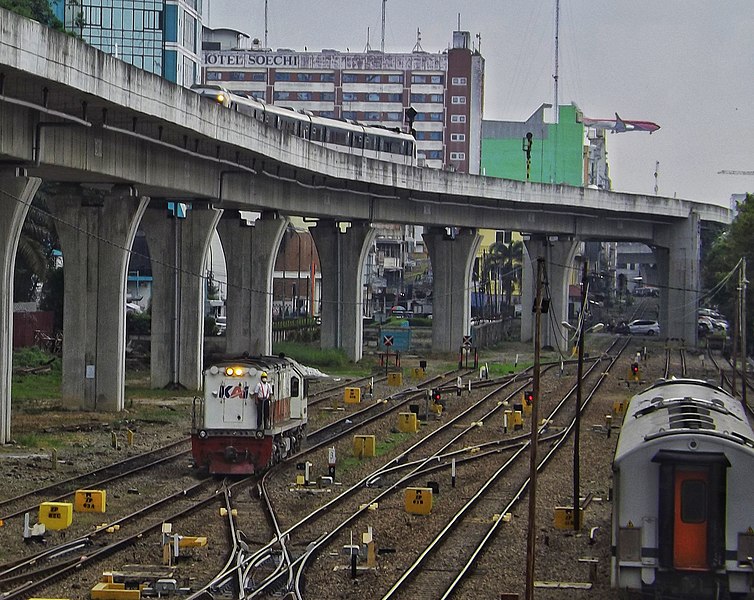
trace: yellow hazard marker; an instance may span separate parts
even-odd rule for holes
[[[388,373],[388,377],[387,381],[388,385],[393,386],[401,386],[403,383],[403,374],[400,372],[395,372],[391,373]]]
[[[574,530],[573,511],[573,507],[556,507],[554,511],[554,525],[557,529],[564,530]],[[579,508],[579,518],[578,529],[581,529],[583,522],[583,509]]]

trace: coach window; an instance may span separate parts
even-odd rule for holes
[[[357,148],[363,148],[364,146],[364,136],[362,133],[358,133],[354,135],[353,146]]]
[[[681,487],[681,520],[685,523],[704,523],[707,519],[707,487],[705,481],[688,479],[683,481]]]
[[[298,377],[291,377],[290,384],[290,395],[293,397],[298,397],[300,392],[300,385]]]

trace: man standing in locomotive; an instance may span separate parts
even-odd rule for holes
[[[270,406],[272,395],[272,387],[267,380],[267,372],[262,372],[260,376],[260,380],[257,384],[254,391],[256,398],[258,429],[266,428],[268,429],[271,427],[270,418]]]

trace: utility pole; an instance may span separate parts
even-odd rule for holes
[[[530,460],[529,493],[526,580],[526,600],[533,600],[534,594],[534,578],[536,531],[536,489],[538,430],[538,407],[540,395],[540,372],[542,296],[544,273],[544,258],[539,257],[537,261],[537,279],[536,296],[534,309],[535,315],[534,362],[533,371],[533,383],[532,387],[533,395],[531,418]]]
[[[742,401],[746,407],[747,402],[747,363],[746,328],[747,324],[746,315],[746,289],[748,282],[746,275],[746,258],[742,257],[739,279],[740,310],[741,314],[740,320],[741,326],[741,340],[742,372]]]
[[[587,296],[588,292],[588,261],[584,261],[581,286],[581,311],[579,316],[577,332],[578,351],[576,397],[576,408],[574,424],[574,445],[573,468],[573,529],[578,532],[581,528],[580,517],[580,415],[582,403],[582,386],[584,351],[585,317],[588,304]]]

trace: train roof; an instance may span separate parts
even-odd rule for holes
[[[685,435],[718,437],[723,444],[744,445],[754,450],[754,434],[741,403],[716,385],[701,380],[687,379],[672,379],[659,382],[642,391],[631,399],[623,422],[615,456],[616,463],[629,454],[657,439]]]
[[[259,370],[274,370],[289,366],[292,364],[299,365],[295,360],[285,356],[226,356],[218,359],[211,363],[205,365],[205,371],[215,366],[219,366],[238,365],[248,367],[253,367]]]

